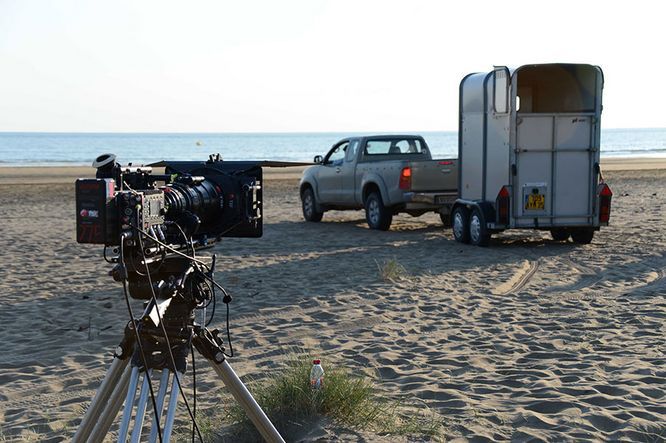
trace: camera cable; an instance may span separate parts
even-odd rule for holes
[[[223,353],[228,357],[233,357],[234,354],[230,336],[230,328],[229,323],[230,311],[229,304],[232,300],[232,298],[225,289],[225,288],[218,283],[211,277],[205,273],[201,272],[202,276],[212,284],[224,293],[223,301],[226,305],[226,326],[227,338],[230,350],[230,354]],[[194,257],[188,255],[180,251],[161,241],[146,231],[138,227],[131,226],[137,231],[143,234],[151,240],[167,249],[169,251],[175,254],[186,258],[210,271],[210,267],[204,262]],[[143,252],[143,247],[141,247],[141,248]],[[151,291],[152,289],[152,283],[151,285]]]
[[[166,329],[162,320],[162,317],[157,306],[157,299],[153,285],[148,263],[147,263],[143,247],[143,242],[141,236],[137,232],[137,237],[139,241],[139,245],[146,270],[146,274],[148,279],[153,303],[154,303],[160,326],[167,345],[170,359],[174,369],[174,379],[178,387],[180,394],[183,399],[189,415],[192,420],[193,426],[196,431],[200,441],[203,441],[200,431],[186,397],[181,384],[176,367],[175,361]],[[143,231],[136,227],[136,231]]]
[[[103,257],[106,262],[109,263],[113,264],[113,261],[108,258],[107,255],[107,245],[105,245],[103,251]]]
[[[191,255],[192,259],[196,259],[195,250],[194,246],[192,243],[192,239],[187,237],[187,235],[179,224],[174,222],[173,224],[175,225],[181,234],[188,248],[188,251],[191,247]]]
[[[135,319],[129,298],[129,295],[127,287],[127,269],[124,260],[124,242],[126,238],[125,235],[121,236],[119,262],[122,271],[122,281],[124,296],[130,317],[130,320],[134,325],[133,329],[135,334],[136,342],[139,348],[139,352],[145,369],[144,376],[148,381],[149,390],[155,416],[158,416],[158,412],[152,382],[148,368],[147,360],[145,355],[140,337],[139,330],[140,325],[135,322]],[[161,429],[158,422],[157,426],[157,430],[160,443],[163,443]]]
[[[191,347],[192,366],[193,394],[193,421],[192,432],[191,437],[192,443],[194,443],[195,439],[195,423],[196,419],[197,401],[196,378],[196,373],[195,356],[194,349],[195,348]]]
[[[138,227],[131,225],[132,228],[141,233],[145,235],[144,236],[153,241],[157,244],[167,249],[168,251],[187,259],[191,260],[192,262],[200,264],[208,269],[208,265],[204,262],[192,256],[182,252],[175,248],[161,241],[157,237],[153,236],[148,232]]]

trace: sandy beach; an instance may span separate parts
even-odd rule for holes
[[[503,441],[662,441],[666,440],[666,227],[666,159],[604,160],[604,176],[614,192],[610,226],[599,231],[590,246],[553,242],[546,231],[509,231],[494,237],[488,249],[458,244],[434,213],[419,218],[397,215],[390,232],[369,231],[362,211],[326,213],[321,223],[307,223],[302,220],[298,188],[301,168],[265,171],[264,238],[224,240],[211,251],[219,255],[217,279],[232,295],[231,330],[235,353],[230,363],[244,380],[278,370],[293,351],[306,351],[321,357],[324,368],[331,363],[378,376],[377,386],[391,398],[405,398],[422,403],[441,416],[444,440]],[[75,243],[74,178],[95,176],[91,167],[55,168],[0,168],[0,344],[0,441],[69,441],[105,373],[128,318],[121,287],[106,274],[111,267],[102,259],[102,248]],[[199,412],[215,412],[225,388],[201,357],[197,362]],[[396,281],[382,281],[377,266],[390,260],[398,261],[407,271]],[[304,435],[304,440],[337,441],[335,428],[322,427]],[[394,439],[349,432],[343,441],[390,441]],[[224,314],[219,311],[213,326],[224,327]],[[181,401],[179,424],[186,423]]]

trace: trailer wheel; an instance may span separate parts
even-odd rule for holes
[[[459,206],[454,209],[452,216],[452,227],[454,238],[457,242],[464,243],[469,243],[470,239],[469,232],[469,212],[465,206]]]
[[[392,214],[389,209],[385,207],[380,195],[376,192],[372,192],[366,199],[365,203],[366,221],[371,229],[381,230],[385,231],[389,229],[392,221]]]
[[[553,239],[553,240],[558,241],[565,241],[569,238],[570,234],[570,232],[565,228],[554,228],[550,230],[550,232]]]
[[[485,219],[481,211],[478,207],[475,207],[470,217],[469,228],[469,235],[471,244],[478,246],[488,246],[491,235],[488,231],[486,226]]]
[[[594,230],[587,228],[580,228],[572,231],[571,235],[574,242],[580,244],[589,244],[593,240],[594,234]]]
[[[307,187],[303,192],[301,197],[302,201],[302,210],[305,221],[316,222],[320,222],[323,216],[323,212],[317,211],[316,206],[316,202],[312,188]]]

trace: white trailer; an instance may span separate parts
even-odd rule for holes
[[[469,74],[461,81],[459,111],[459,196],[452,209],[452,225],[456,241],[485,246],[493,233],[515,228],[550,230],[555,240],[563,241],[571,237],[575,243],[589,243],[600,226],[608,225],[612,192],[602,179],[600,168],[600,120],[602,108],[603,73],[599,67],[585,64],[539,64],[510,69],[501,65],[490,72]]]

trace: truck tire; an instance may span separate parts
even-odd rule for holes
[[[469,243],[470,239],[469,232],[469,212],[465,206],[459,206],[454,209],[452,216],[452,227],[454,238],[457,242],[464,243]]]
[[[392,214],[389,209],[384,206],[381,196],[378,192],[371,192],[366,199],[365,204],[366,221],[371,229],[381,230],[385,231],[389,229],[392,221]]]
[[[552,228],[550,231],[553,240],[558,241],[565,241],[569,238],[570,234],[569,230],[565,228]]]
[[[449,228],[452,226],[451,221],[451,214],[445,214],[439,213],[440,218],[442,223],[445,228]]]
[[[470,243],[476,246],[488,246],[491,236],[486,226],[485,218],[479,207],[475,207],[471,214],[469,224],[469,233]]]
[[[593,240],[594,234],[594,230],[590,228],[579,228],[577,229],[573,229],[571,233],[572,238],[575,243],[580,244],[589,244]]]
[[[317,207],[315,198],[314,193],[312,189],[308,187],[303,191],[301,196],[302,202],[302,207],[303,215],[305,220],[311,222],[320,222],[323,216],[323,212],[317,211]]]

